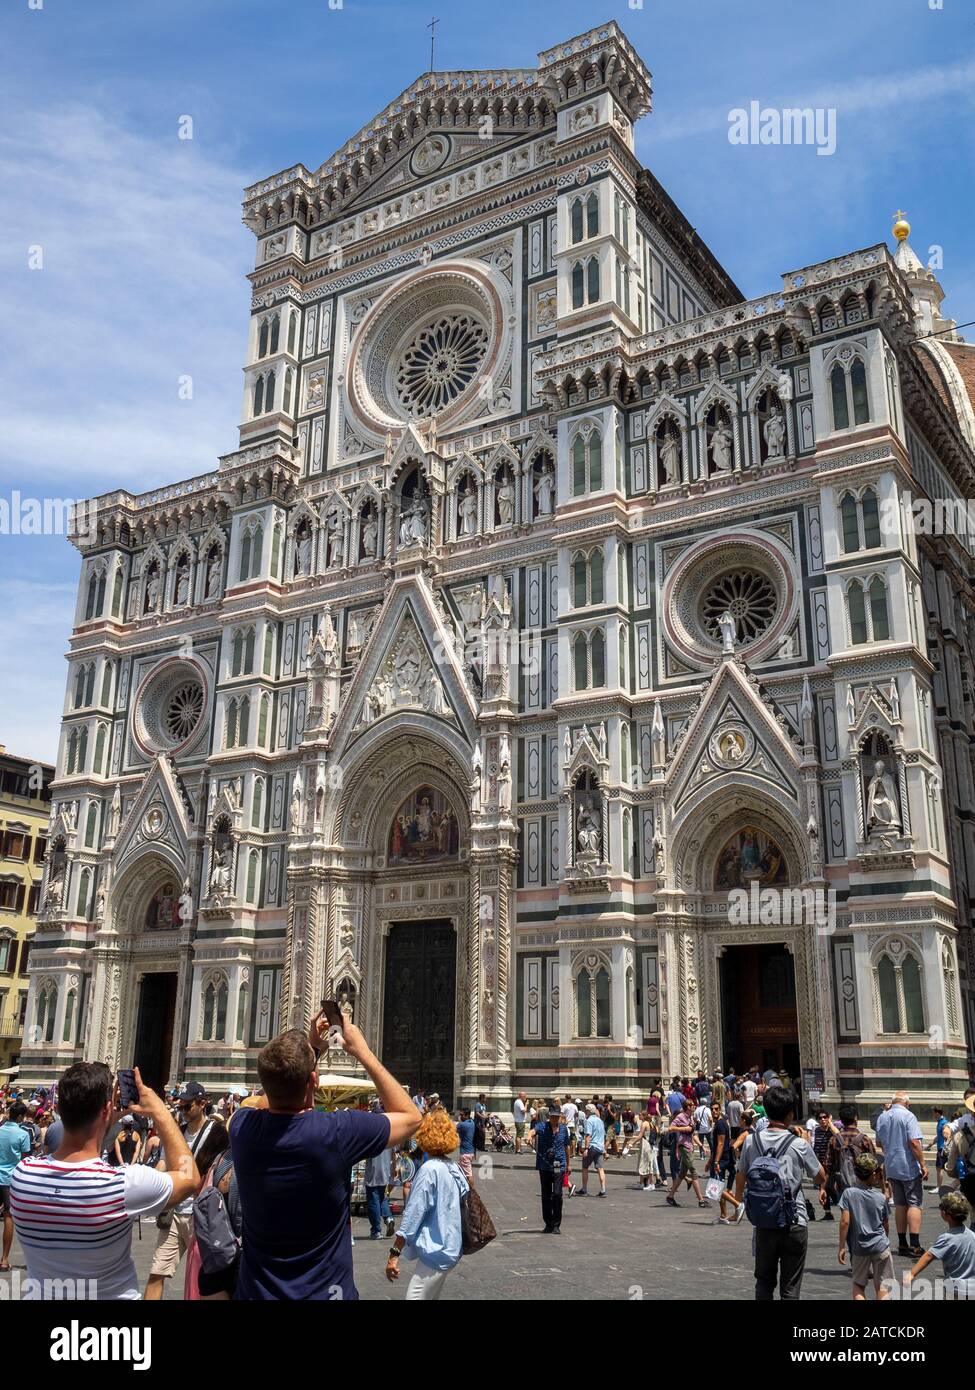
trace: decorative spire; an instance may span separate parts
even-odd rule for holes
[[[910,234],[911,228],[904,212],[899,209],[894,215],[895,219],[893,224],[892,233],[894,237],[899,243],[907,240]]]

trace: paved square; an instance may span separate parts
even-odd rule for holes
[[[543,1236],[538,1186],[533,1155],[515,1159],[509,1155],[481,1170],[479,1189],[497,1227],[498,1239],[481,1252],[462,1261],[445,1284],[443,1298],[453,1300],[681,1300],[751,1300],[754,1295],[750,1228],[746,1221],[736,1227],[715,1226],[716,1204],[699,1210],[693,1197],[681,1198],[679,1211],[666,1207],[664,1192],[642,1193],[632,1159],[609,1161],[607,1199],[575,1197],[565,1203],[561,1236]],[[809,1251],[802,1291],[803,1300],[850,1299],[849,1265],[841,1267],[837,1260],[838,1221],[826,1222],[820,1216],[810,1228]],[[355,1279],[362,1299],[403,1299],[410,1266],[405,1260],[399,1283],[391,1285],[384,1275],[389,1239],[369,1240],[367,1218],[353,1217]],[[141,1282],[145,1284],[157,1236],[153,1223],[143,1223],[141,1242],[137,1232],[132,1245]],[[935,1195],[926,1193],[921,1242],[933,1240],[942,1227]],[[182,1298],[183,1268],[165,1292],[168,1299]],[[23,1266],[23,1256],[15,1243],[11,1263]],[[909,1260],[894,1258],[898,1272],[909,1267]]]

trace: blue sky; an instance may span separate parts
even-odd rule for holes
[[[780,273],[888,237],[894,209],[904,207],[913,223],[912,245],[925,260],[931,245],[943,247],[946,310],[961,322],[975,317],[975,259],[971,248],[975,6],[965,0],[759,0],[645,0],[642,6],[557,0],[451,4],[329,0],[32,0],[4,0],[0,22],[0,294],[8,334],[0,374],[0,497],[84,497],[122,485],[136,492],[206,471],[236,443],[254,238],[240,223],[241,188],[299,160],[312,170],[429,66],[429,18],[438,13],[437,69],[534,66],[538,51],[615,17],[653,73],[654,113],[637,126],[637,150],[748,296],[776,289]],[[53,758],[63,697],[66,643],[73,612],[79,557],[61,536],[0,537],[0,743],[29,756]],[[807,147],[731,146],[728,111],[756,100],[767,106],[835,106],[838,149],[828,158]],[[193,140],[177,139],[180,117],[192,116]],[[27,269],[31,247],[42,248],[43,269]],[[192,400],[179,399],[179,380],[192,376]]]

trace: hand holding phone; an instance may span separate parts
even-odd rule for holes
[[[120,1103],[120,1108],[124,1111],[128,1110],[129,1106],[139,1102],[139,1092],[136,1084],[134,1068],[119,1069],[118,1080]]]
[[[344,1017],[338,1005],[337,1000],[324,998],[321,1002],[321,1012],[328,1026],[327,1045],[332,1051],[342,1047],[344,1038]]]

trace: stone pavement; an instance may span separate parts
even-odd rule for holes
[[[534,1156],[506,1156],[492,1163],[490,1174],[482,1170],[479,1189],[497,1227],[498,1239],[476,1255],[462,1261],[444,1286],[443,1298],[453,1300],[681,1300],[752,1300],[754,1292],[750,1226],[745,1222],[735,1228],[713,1225],[717,1205],[699,1210],[693,1197],[679,1197],[680,1209],[667,1208],[664,1193],[638,1191],[634,1159],[608,1160],[608,1198],[575,1197],[565,1203],[561,1236],[543,1236]],[[802,1293],[804,1300],[850,1299],[849,1264],[841,1268],[836,1259],[838,1221],[824,1221],[817,1202],[818,1220],[810,1227],[809,1250]],[[355,1279],[362,1299],[403,1299],[410,1265],[404,1260],[400,1282],[390,1285],[384,1274],[389,1239],[369,1240],[367,1218],[353,1217]],[[134,1236],[133,1248],[140,1279],[145,1283],[157,1235],[153,1224],[143,1223],[142,1240]],[[942,1228],[935,1195],[926,1193],[921,1243],[933,1239]],[[182,1298],[183,1268],[166,1291],[167,1298]],[[15,1242],[11,1263],[23,1266],[23,1256]],[[894,1256],[896,1270],[907,1269],[910,1262]],[[598,1189],[593,1176],[591,1195]]]

